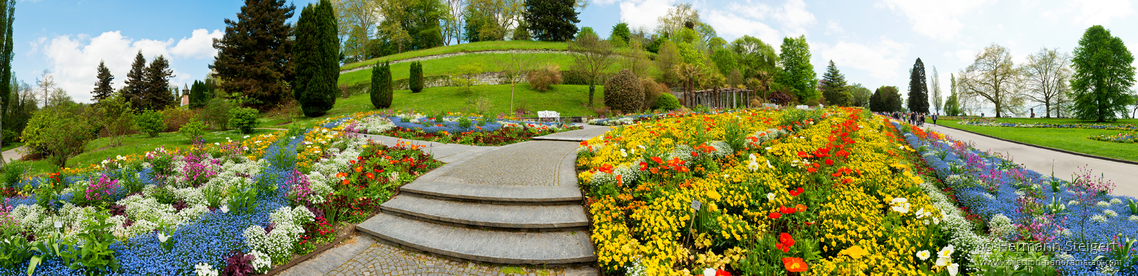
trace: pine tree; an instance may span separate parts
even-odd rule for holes
[[[390,107],[392,103],[393,97],[392,83],[389,62],[386,62],[381,65],[377,65],[372,68],[371,84],[370,91],[370,98],[374,107],[378,109],[385,109]]]
[[[93,101],[98,102],[102,101],[104,99],[111,97],[114,91],[112,85],[114,77],[109,71],[102,60],[100,63],[97,69],[97,80],[95,84],[95,88],[93,91]]]
[[[164,57],[160,55],[153,60],[149,66],[145,69],[144,80],[144,89],[142,100],[146,109],[161,110],[174,104],[174,100],[170,90],[169,79],[174,76],[172,69],[169,68],[169,63]]]
[[[845,106],[849,104],[849,100],[852,96],[848,89],[846,81],[843,74],[840,73],[831,59],[827,71],[824,75],[821,87],[823,96],[828,104]]]
[[[579,14],[575,8],[576,0],[525,0],[525,6],[524,21],[528,23],[528,28],[532,36],[540,41],[568,41],[574,38],[578,30],[576,24],[580,22],[577,15]]]
[[[911,112],[928,113],[929,102],[928,101],[928,90],[926,82],[926,77],[923,62],[918,57],[911,72],[909,87],[908,104],[908,110]]]
[[[424,84],[422,64],[419,62],[412,62],[410,65],[409,86],[410,90],[414,93],[420,93],[424,88]]]
[[[212,45],[218,50],[215,62],[209,67],[215,70],[222,81],[219,88],[224,91],[240,93],[246,105],[262,110],[269,110],[289,97],[288,83],[294,83],[294,68],[291,64],[293,42],[290,38],[293,34],[293,27],[286,21],[293,16],[295,7],[284,0],[246,0],[235,22],[225,18],[226,34]]]
[[[293,54],[296,76],[296,80],[293,86],[293,95],[300,104],[305,115],[309,117],[315,117],[323,115],[334,106],[338,89],[336,85],[339,73],[338,63],[339,51],[339,41],[336,20],[330,4],[327,0],[323,0],[318,4],[310,4],[302,10],[301,16],[297,23],[297,35]]]
[[[139,111],[143,110],[145,105],[144,96],[146,88],[145,74],[146,68],[146,61],[140,50],[136,56],[132,64],[131,69],[128,73],[124,82],[125,84],[122,93],[124,97],[130,104],[133,109]]]

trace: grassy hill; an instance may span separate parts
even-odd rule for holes
[[[460,72],[470,66],[479,67],[481,72],[496,72],[500,71],[495,60],[509,54],[470,54],[472,55],[455,56],[422,61],[424,76],[441,75]],[[347,73],[342,73],[338,81],[338,86],[355,86],[366,83],[370,83],[372,69],[365,69]],[[542,64],[551,63],[560,65],[562,70],[566,70],[573,62],[573,57],[565,54],[544,53],[535,55],[535,64]],[[392,80],[408,79],[410,63],[391,64]]]
[[[443,47],[438,47],[415,51],[406,52],[388,56],[342,65],[341,70],[351,69],[363,66],[366,66],[386,61],[392,61],[424,56],[436,55],[463,52],[489,51],[498,50],[559,50],[563,51],[568,49],[567,43],[563,42],[518,41],[486,41],[461,44]]]

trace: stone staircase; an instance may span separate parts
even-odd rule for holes
[[[490,263],[540,265],[588,264],[597,261],[588,230],[589,222],[581,205],[582,196],[577,187],[574,169],[576,142],[531,141],[506,146],[462,158],[437,169],[402,187],[399,195],[381,205],[382,212],[357,226],[360,231],[399,245],[435,254],[456,258]]]

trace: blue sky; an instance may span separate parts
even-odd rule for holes
[[[1081,1],[989,0],[927,1],[901,0],[828,1],[779,0],[771,1],[737,0],[733,1],[621,0],[592,0],[580,15],[581,25],[592,27],[606,38],[612,26],[621,21],[653,31],[657,18],[677,2],[691,2],[700,13],[701,19],[714,27],[719,35],[730,41],[743,35],[755,36],[777,48],[783,37],[805,35],[811,47],[815,69],[820,77],[831,59],[851,83],[860,83],[872,89],[882,85],[894,85],[906,92],[909,70],[917,57],[921,58],[930,77],[934,66],[939,73],[942,88],[947,96],[949,74],[957,72],[969,65],[980,50],[994,43],[1009,48],[1017,65],[1045,46],[1070,53],[1087,27],[1100,23],[1123,40],[1132,51],[1138,51],[1138,19],[1134,1],[1116,0]],[[115,84],[119,88],[136,52],[141,49],[148,61],[160,53],[170,59],[175,72],[174,83],[183,84],[205,77],[215,52],[209,45],[209,38],[222,36],[225,18],[234,19],[244,1],[230,0],[183,1],[64,1],[19,1],[16,8],[14,71],[18,78],[34,85],[45,69],[50,70],[57,81],[76,101],[89,101],[98,62],[103,59],[116,77]],[[313,1],[295,1],[298,7]]]

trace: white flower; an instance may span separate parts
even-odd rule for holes
[[[773,168],[773,167],[770,162],[771,161],[767,160],[766,163],[768,167],[769,168]]]
[[[771,149],[771,147],[766,147],[765,150],[769,152]]]
[[[220,210],[224,213],[228,213],[229,209],[227,205],[222,205],[220,208]]]
[[[164,243],[168,240],[169,236],[165,235],[162,231],[158,232],[157,237],[160,242],[160,243]]]
[[[770,200],[773,201],[775,197],[775,194],[773,193],[767,193],[767,197],[769,201]]]
[[[942,267],[947,265],[949,261],[949,259],[948,258],[938,257],[938,258],[935,262],[935,266],[938,267]]]
[[[628,155],[625,149],[621,149],[620,152],[621,152],[621,156],[623,157],[627,157]]]
[[[895,198],[891,200],[891,208],[892,210],[903,214],[908,212],[910,208],[910,206],[906,198]]]
[[[1114,198],[1110,200],[1110,204],[1120,204],[1123,202],[1118,198]]]
[[[1138,215],[1131,215],[1128,219],[1131,221],[1138,221]]]
[[[929,251],[927,250],[924,250],[920,251],[915,255],[919,258],[923,261],[923,260],[927,260],[931,256]]]
[[[1104,210],[1103,213],[1110,217],[1115,217],[1119,215],[1114,211],[1112,210],[1107,209],[1109,210]]]
[[[1105,201],[1098,201],[1096,204],[1097,206],[1102,207],[1109,207],[1111,204],[1109,202]]]
[[[943,248],[938,252],[938,257],[941,258],[951,258],[951,254],[954,253],[954,247],[951,243]]]
[[[756,161],[752,160],[748,165],[748,169],[752,171],[753,172],[757,171],[758,167],[759,169],[759,165]]]
[[[717,271],[715,268],[707,268],[703,271],[703,275],[706,276],[715,276]]]
[[[212,268],[212,266],[208,264],[204,263],[198,263],[195,267],[195,271],[198,276],[216,276],[218,275],[218,271]]]
[[[953,263],[947,266],[948,273],[949,271],[950,276],[954,276],[958,274],[959,270],[959,265],[955,263]]]

